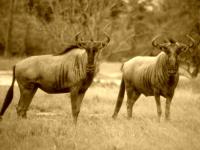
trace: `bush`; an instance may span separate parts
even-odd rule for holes
[[[141,3],[136,0],[128,2],[121,0],[94,0],[74,0],[70,1],[58,0],[54,0],[50,1],[46,0],[23,0],[19,2],[17,0],[15,7],[14,22],[12,35],[13,35],[12,45],[14,45],[11,51],[12,55],[34,55],[52,53],[63,50],[65,46],[74,42],[73,38],[75,34],[82,31],[87,34],[83,37],[90,40],[91,36],[96,40],[101,40],[101,34],[104,30],[111,36],[111,41],[108,47],[103,53],[103,58],[110,60],[117,61],[140,55],[150,55],[153,50],[151,44],[151,40],[156,34],[166,35],[181,40],[184,35],[193,31],[195,24],[198,24],[198,12],[200,4],[198,0],[186,0],[182,1],[178,0],[174,0],[173,2],[164,0],[158,3],[147,1]],[[9,4],[4,0],[0,4],[0,17],[6,19],[1,19],[0,26],[0,54],[5,46],[6,28],[6,24],[8,20],[8,12]],[[200,32],[195,31],[198,38]]]

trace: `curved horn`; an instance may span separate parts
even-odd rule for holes
[[[85,43],[87,42],[84,42],[82,38],[80,37],[79,39],[79,35],[82,33],[80,31],[77,35],[76,33],[75,39],[76,43],[79,48],[83,48],[86,49]]]
[[[104,35],[106,36],[106,40],[103,42],[106,46],[110,41],[110,38],[107,33],[104,32]]]
[[[187,47],[187,45],[179,42],[176,42],[175,44],[180,47]]]
[[[76,33],[75,40],[78,44],[79,40],[79,36],[81,32],[80,31],[77,35]]]
[[[161,35],[157,35],[159,36],[154,37],[152,41],[152,45],[155,47],[160,49],[164,47],[168,47],[171,43],[170,39],[169,38],[167,39],[169,42],[164,41],[166,42],[160,44],[156,43],[156,41],[160,36],[161,38]]]
[[[152,46],[159,48],[160,48],[160,46],[157,42],[156,44],[156,40],[161,36],[157,35],[159,36],[154,37],[152,41]]]
[[[195,41],[192,37],[187,34],[186,36],[189,40],[190,38],[191,43],[192,42],[189,46],[189,48],[191,48],[195,46]]]

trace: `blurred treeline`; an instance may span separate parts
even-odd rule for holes
[[[84,39],[88,39],[92,37],[96,40],[102,40],[104,31],[110,36],[111,41],[107,48],[103,52],[103,58],[109,60],[120,60],[138,55],[150,55],[153,49],[151,45],[151,41],[153,37],[159,34],[171,37],[184,42],[188,42],[184,38],[186,34],[191,34],[194,39],[199,39],[200,31],[200,0],[0,0],[0,54],[8,56],[25,56],[51,53],[55,53],[63,50],[68,45],[72,44],[74,41],[74,35],[81,31],[85,33]]]

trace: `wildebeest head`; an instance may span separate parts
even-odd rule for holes
[[[80,33],[78,33],[75,38],[76,41],[78,46],[81,48],[84,48],[86,50],[88,57],[89,64],[93,64],[96,58],[97,57],[98,57],[101,50],[102,49],[108,44],[110,40],[109,36],[105,33],[104,32],[105,38],[103,41],[95,41],[92,39],[89,41],[83,41],[83,39],[81,38],[79,38]]]
[[[166,43],[162,43],[160,44],[156,43],[156,39],[159,37],[154,38],[152,42],[152,45],[157,48],[158,48],[162,51],[166,53],[168,57],[167,59],[167,63],[168,73],[171,75],[176,74],[178,70],[178,59],[177,59],[179,54],[182,52],[187,51],[188,49],[193,47],[194,46],[194,42],[192,38],[188,36],[187,37],[191,40],[191,44],[189,45],[188,45],[181,43],[178,42],[173,39],[168,39],[168,42]]]

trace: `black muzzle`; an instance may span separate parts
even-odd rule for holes
[[[168,69],[168,74],[171,75],[175,75],[178,71],[178,67],[171,67],[169,68]]]
[[[95,65],[87,65],[86,68],[86,72],[89,73],[94,73],[95,71]]]

